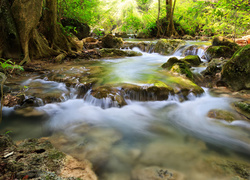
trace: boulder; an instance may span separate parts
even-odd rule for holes
[[[181,61],[179,60],[175,57],[171,57],[168,61],[161,66],[162,68],[170,70],[171,68],[175,63],[179,63]]]
[[[166,63],[164,63],[161,67],[170,71],[171,72],[181,74],[186,76],[187,78],[192,79],[193,79],[193,74],[190,69],[188,63],[186,63],[186,62],[182,60],[179,60],[175,57],[170,58]]]
[[[112,35],[113,34],[107,34],[109,35],[105,35],[101,40],[102,40],[102,44],[103,48],[121,48],[123,46],[123,42],[122,38],[118,38]]]
[[[250,87],[250,45],[247,45],[238,50],[233,56],[223,67],[222,72],[222,81],[225,81],[226,83],[232,90],[237,91],[244,89],[249,89]]]
[[[217,59],[213,59],[208,63],[207,68],[203,71],[200,73],[204,76],[214,76],[217,74],[215,73],[220,73],[224,64],[227,62],[228,62],[229,59],[219,58]]]
[[[164,39],[160,39],[156,44],[153,49],[154,52],[164,55],[167,55],[174,52],[175,49],[180,45],[186,44],[185,43],[185,41],[178,39],[170,39],[172,40]]]
[[[61,22],[63,26],[63,27],[68,28],[71,33],[75,35],[79,40],[80,38],[80,40],[84,38],[89,37],[90,32],[90,28],[86,23],[82,23],[75,19],[67,18],[63,18],[62,20],[61,18]]]
[[[236,43],[229,39],[221,36],[217,36],[219,37],[214,37],[213,41],[212,42],[212,46],[226,46],[230,48],[231,50],[235,52],[236,51],[240,48],[239,47]]]
[[[185,56],[185,58],[183,60],[188,63],[192,66],[199,66],[202,62],[199,56],[197,55],[189,55]]]
[[[231,58],[235,51],[230,48],[231,47],[225,46],[211,46],[206,50],[205,54],[205,58],[209,61],[214,58],[221,58],[219,57],[227,58]]]

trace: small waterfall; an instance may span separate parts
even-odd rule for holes
[[[202,45],[200,46],[196,45],[192,45],[188,44],[189,45],[180,46],[173,54],[173,56],[181,56],[194,55],[198,55],[201,59],[205,59],[205,50],[207,46]]]

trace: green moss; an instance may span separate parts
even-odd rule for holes
[[[225,120],[231,122],[240,118],[239,115],[236,114],[232,112],[230,112],[226,110],[216,109],[214,109],[210,111],[209,110],[208,117],[218,119]]]
[[[102,48],[104,49],[100,49],[100,53],[101,57],[123,57],[130,56],[128,57],[135,56],[141,56],[142,54],[138,52],[132,51],[126,51],[118,49],[110,48]]]
[[[238,50],[228,62],[223,66],[222,73],[222,80],[223,80],[227,83],[230,88],[236,91],[244,89],[249,89],[250,87],[250,45],[247,45]]]
[[[189,55],[185,57],[184,60],[184,61],[188,63],[192,66],[199,66],[202,62],[199,56],[197,55]]]
[[[162,68],[170,70],[174,64],[180,62],[176,57],[171,57],[168,61],[161,66]]]

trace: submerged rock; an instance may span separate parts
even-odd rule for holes
[[[187,178],[184,176],[185,175],[181,173],[171,169],[159,167],[160,166],[149,166],[147,167],[136,167],[132,172],[132,180],[160,180],[164,179],[168,180],[172,179],[179,180],[184,180]]]
[[[18,179],[36,179],[34,178],[43,179],[72,179],[83,178],[87,180],[96,180],[97,178],[91,169],[91,165],[84,164],[79,162],[73,158],[55,149],[50,142],[45,139],[28,139],[23,141],[19,144],[17,146],[11,142],[10,138],[6,135],[0,135],[0,139],[1,149],[0,154],[2,158],[0,158],[0,168],[1,170],[0,179],[7,179],[11,177]],[[79,164],[82,166],[75,166],[75,169],[79,169],[77,173],[66,174],[64,169],[72,168],[72,163],[68,163],[69,159],[74,162]],[[3,148],[2,145],[6,145]]]
[[[102,48],[104,49],[100,49],[99,51],[102,58],[111,57],[117,58],[120,57],[124,57],[129,56],[127,57],[138,56],[142,56],[142,53],[133,51],[129,51],[123,50],[112,48]]]
[[[223,120],[230,122],[234,121],[235,120],[242,119],[242,117],[238,114],[237,113],[225,110],[215,109],[211,110],[208,113],[208,117],[216,119]]]
[[[244,89],[250,89],[250,45],[247,45],[238,50],[228,62],[223,66],[222,73],[222,80],[226,82],[226,83],[232,90],[237,91]]]

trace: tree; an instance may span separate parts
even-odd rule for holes
[[[166,35],[170,37],[170,36],[174,35],[178,35],[177,31],[175,30],[173,18],[175,6],[176,4],[176,0],[174,0],[174,2],[173,4],[173,0],[166,0],[166,19],[168,23],[167,31],[166,32],[167,34]]]
[[[60,23],[58,22],[57,9],[57,0],[45,0],[47,1],[39,0],[28,1],[26,0],[14,0],[12,4],[7,0],[0,0],[0,15],[1,13],[0,20],[0,57],[9,58],[21,58],[23,54],[24,57],[20,64],[29,63],[32,59],[29,57],[36,58],[40,58],[44,57],[57,56],[57,61],[64,57],[68,54],[73,53],[81,48],[72,38],[65,35],[60,27]],[[13,47],[9,46],[9,41],[15,41],[15,43],[18,48],[13,49]],[[13,51],[15,53],[8,53]],[[20,51],[17,49],[21,49]]]

